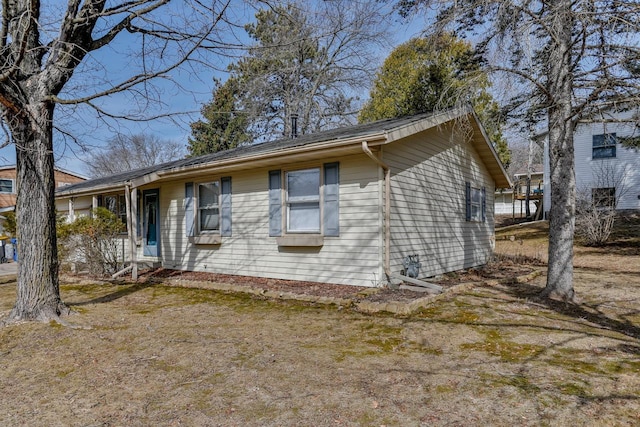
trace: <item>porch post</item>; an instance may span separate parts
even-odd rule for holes
[[[74,205],[74,198],[72,197],[70,197],[68,203],[68,215],[67,222],[72,222],[75,220]]]
[[[137,280],[138,275],[137,266],[137,188],[130,189],[130,185],[125,185],[125,198],[127,218],[127,226],[129,242],[130,256],[130,261],[132,268],[132,280]]]

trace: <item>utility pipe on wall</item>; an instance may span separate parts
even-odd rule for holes
[[[391,206],[390,199],[390,182],[391,174],[389,166],[374,154],[369,147],[367,141],[362,141],[362,148],[363,152],[381,167],[384,171],[384,182],[385,188],[384,193],[384,270],[387,280],[391,280],[392,276],[390,269],[390,210]]]

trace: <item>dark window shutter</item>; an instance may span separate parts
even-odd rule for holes
[[[195,235],[194,219],[194,186],[193,182],[189,182],[185,184],[185,233],[187,237],[191,237]]]
[[[484,187],[482,187],[482,202],[481,200],[482,205],[481,209],[482,213],[482,221],[485,222],[486,220],[486,188]]]
[[[232,236],[232,222],[231,191],[231,177],[222,177],[221,180],[221,219],[220,228],[221,236]]]
[[[471,219],[471,186],[470,182],[466,182],[465,185],[465,198],[466,212],[466,216],[465,214],[466,221],[470,221]]]
[[[324,164],[324,199],[323,214],[324,236],[339,236],[339,163]]]
[[[279,169],[274,171],[269,171],[269,236],[282,236],[282,209],[281,172]]]

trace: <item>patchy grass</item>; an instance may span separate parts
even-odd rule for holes
[[[368,316],[346,309],[263,299],[259,297],[153,284],[113,285],[61,285],[63,299],[80,314],[67,318],[76,328],[30,323],[0,328],[0,359],[1,425],[130,426],[165,425],[283,426],[290,425],[340,426],[469,425],[513,426],[599,425],[632,426],[640,423],[640,268],[637,256],[628,255],[634,246],[633,226],[613,243],[620,250],[609,253],[576,247],[575,288],[583,303],[574,306],[537,299],[544,284],[544,276],[529,283],[477,286],[459,294],[445,297],[410,317]],[[535,256],[544,243],[542,223],[531,230],[519,229],[513,240],[497,237],[498,252],[507,255],[511,248],[505,244],[517,245],[521,256]],[[15,283],[0,284],[0,311],[7,314],[15,297]]]

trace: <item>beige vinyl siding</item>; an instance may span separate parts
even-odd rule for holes
[[[421,264],[420,277],[428,277],[443,273],[485,264],[491,256],[493,244],[494,183],[470,142],[462,142],[459,136],[453,138],[450,126],[441,126],[412,136],[384,148],[384,161],[391,167],[391,273],[399,273],[403,270],[402,261],[405,256],[419,254]],[[486,188],[486,222],[466,222],[465,217],[465,184],[468,180],[474,188]]]
[[[160,186],[161,259],[165,268],[309,281],[366,286],[371,286],[381,279],[378,275],[379,263],[379,231],[377,166],[363,154],[337,159],[328,159],[313,163],[285,165],[226,175],[232,177],[232,237],[222,237],[222,245],[193,245],[185,238],[184,205],[185,181],[167,183]],[[275,237],[269,237],[268,198],[268,171],[276,169],[288,170],[319,166],[332,161],[340,161],[340,237],[325,237],[323,247],[278,247]],[[221,177],[213,174],[203,174],[201,179],[188,180],[198,182]]]

